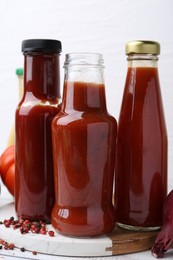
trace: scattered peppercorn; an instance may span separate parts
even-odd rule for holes
[[[6,250],[13,250],[15,247],[16,246],[12,243],[8,243],[5,241],[1,239],[0,240],[0,249],[4,249],[3,248]]]
[[[54,235],[54,231],[50,230],[51,231],[48,231],[49,236],[53,237]]]
[[[13,250],[15,246],[13,243],[10,243],[9,245],[9,249]]]
[[[0,221],[0,224],[2,224],[7,228],[19,229],[22,235],[30,232],[37,234],[46,235],[47,233],[50,237],[54,237],[55,234],[53,230],[51,230],[47,231],[47,227],[45,222],[41,221],[32,221],[28,220],[20,219],[15,220],[14,217],[10,217],[9,219],[5,219],[4,221]],[[2,239],[0,239],[0,249],[11,250],[13,250],[15,247],[16,246],[12,243],[8,243]],[[20,248],[21,252],[25,252],[27,250],[23,247]],[[35,251],[32,252],[33,255],[37,255],[37,252]]]
[[[6,219],[1,223],[6,227],[8,228],[12,227],[15,231],[15,229],[20,229],[21,234],[25,234],[31,232],[36,234],[40,234],[45,235],[48,233],[49,235],[49,236],[53,237],[54,235],[54,231],[50,231],[50,232],[47,231],[47,227],[45,222],[41,221],[32,221],[25,219],[27,220],[22,219],[16,220],[14,220],[14,217],[10,217],[12,218]]]
[[[20,229],[21,234],[25,234],[29,232],[29,229],[27,227],[23,226],[21,226]]]
[[[41,228],[39,233],[43,235],[46,235],[46,229],[42,227],[43,228]]]
[[[11,223],[11,221],[10,220],[6,220],[5,218],[4,223],[5,227],[10,227]]]

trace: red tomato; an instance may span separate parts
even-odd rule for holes
[[[15,169],[14,151],[14,145],[11,145],[3,152],[0,158],[0,172],[1,178],[3,182],[11,194],[14,196],[14,187]]]

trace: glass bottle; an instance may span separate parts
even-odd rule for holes
[[[21,100],[23,92],[23,68],[17,68],[16,70],[16,74],[18,78],[18,87],[19,97],[19,101]],[[12,127],[8,138],[7,147],[13,145],[14,145],[15,133],[15,129],[14,122]]]
[[[133,230],[154,230],[159,229],[162,224],[162,213],[163,203],[167,193],[167,135],[160,87],[158,69],[158,56],[160,52],[160,47],[159,43],[151,41],[133,41],[126,44],[126,53],[128,56],[128,68],[125,87],[119,119],[118,126],[117,151],[115,200],[118,225],[121,227]]]
[[[51,127],[51,122],[55,115],[59,112],[61,99],[60,94],[59,56],[61,51],[61,42],[56,40],[29,39],[22,42],[22,51],[24,54],[24,92],[23,97],[16,110],[15,129],[16,133],[15,140],[15,172],[16,176],[15,181],[15,206],[17,214],[19,218],[34,220],[43,220],[47,222],[50,222],[51,213],[55,198],[54,191],[53,161],[52,154]]]
[[[63,96],[61,111],[54,119],[52,125],[53,148],[55,183],[55,191],[56,199],[51,218],[52,225],[61,233],[65,235],[76,236],[95,236],[110,232],[114,228],[115,222],[115,211],[112,202],[112,196],[114,169],[116,135],[117,127],[116,120],[108,114],[106,106],[105,90],[103,70],[103,59],[101,54],[83,53],[66,54],[65,66],[65,74]]]
[[[17,68],[16,70],[16,74],[18,78],[18,86],[19,98],[19,102],[22,98],[23,94],[23,68]]]

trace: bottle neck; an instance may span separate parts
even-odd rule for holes
[[[103,66],[102,62],[103,62],[101,54],[68,54],[66,56],[65,67],[64,65],[65,71],[64,87],[63,96],[63,100],[62,109],[67,112],[71,110],[88,112],[90,111],[94,112],[106,111],[106,103],[105,92],[104,79]]]
[[[127,59],[128,63],[128,67],[146,67],[157,68],[158,66],[158,57],[157,55],[147,54],[130,54]]]
[[[144,92],[153,89],[158,88],[159,84],[159,76],[157,64],[158,59],[157,56],[153,55],[129,55],[128,58],[128,67],[126,79],[126,87],[134,97],[137,97],[136,90],[137,90],[144,95]],[[139,98],[139,94],[138,94],[138,98]]]
[[[63,99],[62,106],[62,110],[68,113],[71,111],[92,112],[102,112],[106,111],[106,107],[105,90],[104,84],[91,83],[83,82],[75,82],[65,81],[64,84]]]
[[[59,55],[57,54],[52,54],[32,53],[28,54],[28,52],[24,57],[24,92],[32,92],[35,97],[42,99],[49,99],[60,98],[60,82],[59,61]]]

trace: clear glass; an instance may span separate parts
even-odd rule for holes
[[[52,214],[52,224],[61,234],[72,236],[95,236],[109,233],[115,227],[115,211],[112,202],[112,196],[115,160],[115,148],[117,125],[115,119],[107,113],[103,69],[103,60],[102,55],[98,54],[70,54],[66,55],[64,84],[62,105],[60,113],[54,119],[52,125],[55,185],[56,202]]]
[[[104,83],[104,73],[103,68],[104,70],[103,61],[104,63],[103,58],[101,54],[85,53],[72,53],[70,54],[66,54],[66,59],[64,64],[65,72],[65,80],[72,81],[89,82]]]
[[[128,55],[127,59],[128,63],[128,67],[156,67],[157,69],[158,65],[158,57],[157,55],[147,54],[130,54],[132,55]]]

